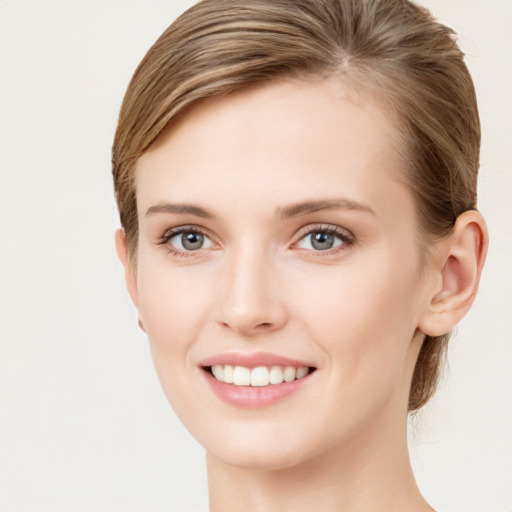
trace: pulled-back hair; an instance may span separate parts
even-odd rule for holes
[[[405,181],[415,199],[422,241],[430,241],[448,235],[460,214],[476,207],[476,188],[479,163],[480,127],[474,87],[452,30],[437,22],[428,11],[407,0],[203,0],[181,15],[159,38],[144,57],[134,74],[123,100],[113,147],[113,176],[121,223],[125,231],[131,263],[136,264],[138,225],[135,186],[135,163],[176,116],[201,99],[223,95],[259,84],[286,77],[302,79],[340,75],[355,87],[376,94],[393,112],[403,145],[402,155]],[[436,388],[449,337],[448,333],[438,337],[426,336],[415,367],[409,400],[409,411],[415,411],[427,402]]]

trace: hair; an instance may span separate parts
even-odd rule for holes
[[[371,90],[392,109],[403,144],[404,179],[415,199],[421,240],[432,241],[449,235],[459,214],[476,207],[476,191],[480,144],[480,126],[474,86],[452,30],[436,21],[428,11],[407,0],[203,0],[192,7],[167,28],[146,54],[133,75],[122,104],[113,146],[112,162],[115,191],[122,226],[125,230],[130,261],[136,265],[138,230],[135,173],[137,160],[176,116],[203,99],[221,96],[257,85],[288,78],[304,79],[339,75],[360,89]],[[446,354],[448,334],[435,337],[426,335],[414,371],[408,405],[409,412],[415,412],[426,403],[435,391]]]

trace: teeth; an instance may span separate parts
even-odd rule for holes
[[[217,380],[238,386],[245,386],[262,387],[271,384],[273,385],[280,384],[284,381],[288,382],[305,377],[309,372],[309,367],[285,367],[277,366],[267,367],[263,366],[252,368],[228,365],[215,365],[211,367],[212,373]]]
[[[295,380],[296,374],[296,369],[293,367],[286,367],[283,373],[283,377],[284,381],[289,382]]]
[[[220,365],[216,365],[212,367],[212,372],[216,379],[222,381],[224,381],[223,375],[224,371],[224,367]]]
[[[283,372],[280,366],[273,366],[270,371],[270,376],[269,376],[271,385],[272,384],[279,384],[283,382]]]
[[[265,367],[257,367],[251,370],[251,386],[267,386],[269,383],[269,370]]]
[[[249,386],[251,383],[251,371],[249,368],[238,366],[236,366],[234,370],[233,384],[239,386]]]
[[[307,375],[309,371],[309,368],[307,367],[298,367],[296,373],[296,378],[299,379]],[[224,371],[225,373],[225,370]]]
[[[225,365],[224,368],[223,378],[223,382],[228,383],[233,383],[234,381],[234,367],[230,365]]]

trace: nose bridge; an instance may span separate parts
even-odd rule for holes
[[[226,260],[220,292],[219,316],[218,320],[223,325],[243,335],[251,335],[264,331],[274,330],[281,327],[286,320],[286,314],[279,292],[277,274],[269,252],[264,246],[253,241],[247,241],[232,248]]]

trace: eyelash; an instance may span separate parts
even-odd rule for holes
[[[194,226],[183,226],[174,228],[167,231],[161,236],[156,245],[167,245],[168,252],[174,256],[179,257],[188,257],[195,256],[197,251],[189,250],[191,251],[182,251],[174,247],[169,243],[171,239],[178,235],[185,233],[193,233],[205,236],[206,237],[211,238],[204,229]]]
[[[330,249],[322,250],[318,250],[298,249],[300,250],[304,250],[309,252],[315,256],[324,256],[334,254],[345,250],[356,243],[355,237],[348,231],[332,225],[327,225],[323,225],[309,226],[299,233],[297,237],[297,241],[293,243],[292,247],[296,245],[310,235],[317,233],[323,233],[333,235],[340,239],[342,243],[340,245]]]
[[[328,255],[342,251],[355,244],[355,237],[347,231],[331,225],[317,225],[315,226],[309,226],[299,233],[296,241],[292,244],[292,248],[308,236],[314,233],[325,233],[335,236],[340,239],[342,243],[338,246],[334,248],[323,250],[316,250],[301,249],[312,253],[316,256]],[[202,235],[211,239],[206,230],[196,226],[181,226],[167,231],[156,241],[157,245],[167,245],[167,249],[169,253],[177,257],[188,257],[195,256],[199,250],[182,251],[173,247],[169,242],[173,238],[178,235],[185,233],[193,233]]]

